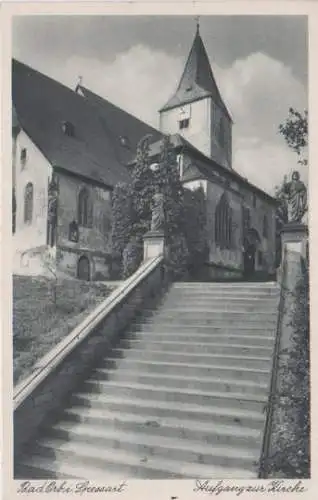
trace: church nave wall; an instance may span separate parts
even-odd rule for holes
[[[48,189],[48,183],[52,173],[52,169],[49,163],[39,150],[30,139],[26,133],[22,130],[17,137],[16,141],[15,156],[14,160],[15,176],[16,216],[15,231],[13,235],[13,246],[15,252],[22,252],[26,250],[46,245],[47,225]]]

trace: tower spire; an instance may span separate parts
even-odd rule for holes
[[[195,17],[196,25],[196,34],[199,34],[200,26],[200,17],[199,15]]]

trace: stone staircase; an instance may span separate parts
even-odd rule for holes
[[[257,478],[265,419],[265,409],[268,398],[278,308],[279,288],[275,283],[175,283],[154,309],[144,311],[142,318],[136,319],[121,341],[71,398],[67,407],[62,410],[56,422],[44,429],[34,446],[19,458],[15,473],[15,478],[79,478],[96,479],[133,477],[147,479],[194,478]]]

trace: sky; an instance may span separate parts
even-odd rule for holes
[[[12,56],[74,89],[80,75],[83,85],[155,127],[159,127],[159,110],[175,91],[195,35],[196,20],[191,16],[45,16],[16,17],[13,23]],[[283,177],[295,169],[299,170],[303,179],[307,181],[307,169],[297,164],[297,156],[286,145],[277,128],[286,117],[291,106],[301,111],[307,108],[307,18],[303,16],[200,16],[200,30],[220,92],[233,118],[233,168],[253,183],[270,193]]]

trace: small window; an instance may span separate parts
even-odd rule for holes
[[[187,119],[181,119],[183,120],[179,121],[179,130],[184,129],[189,127],[189,118],[185,118]]]
[[[121,146],[126,147],[124,148],[130,149],[130,142],[128,138],[129,137],[124,136],[120,136],[120,142]]]
[[[21,151],[20,156],[21,166],[23,169],[25,165],[27,160],[27,150],[26,148],[22,148]]]
[[[68,121],[66,121],[62,123],[62,129],[65,135],[69,136],[70,137],[74,137],[75,133],[75,129],[74,125],[70,122]]]

